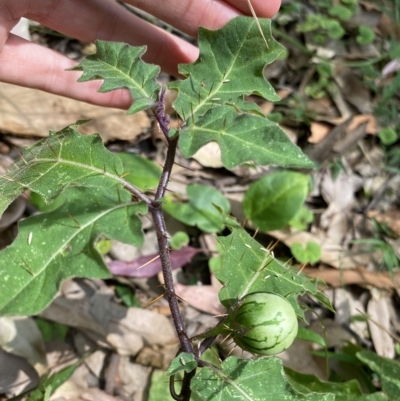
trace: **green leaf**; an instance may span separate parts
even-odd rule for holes
[[[201,118],[193,124],[193,119],[189,120],[188,124],[180,133],[179,146],[184,156],[188,158],[194,154],[203,146],[212,141],[217,142],[221,149],[221,158],[224,166],[230,169],[245,162],[252,161],[261,165],[273,164],[287,167],[310,168],[314,165],[286,135],[278,125],[264,117],[248,114],[238,115],[231,106],[222,106],[211,109]]]
[[[325,348],[327,347],[326,341],[325,341],[324,337],[323,337],[317,333],[311,330],[301,326],[299,326],[298,329],[297,338],[307,341],[313,342]]]
[[[368,367],[378,375],[381,381],[382,389],[384,393],[388,396],[389,400],[394,401],[398,400],[400,392],[400,363],[397,361],[382,357],[370,351],[361,351],[356,354],[358,359],[365,363]]]
[[[105,255],[110,252],[112,245],[111,241],[109,239],[101,238],[97,240],[95,244],[96,249],[101,255]]]
[[[65,199],[65,197],[63,193],[60,194],[54,201],[47,205],[42,196],[37,193],[33,192],[29,195],[29,200],[32,204],[34,206],[41,212],[48,212],[53,210],[59,207],[64,203]]]
[[[349,381],[344,383],[340,383],[321,381],[317,376],[309,374],[304,374],[285,367],[285,371],[288,377],[289,383],[298,391],[303,394],[316,393],[320,394],[333,393],[335,396],[334,401],[350,401],[362,395],[362,393],[359,384],[356,380]]]
[[[345,34],[345,30],[344,29],[338,21],[326,18],[321,24],[322,28],[326,29],[329,37],[333,39],[339,39]]]
[[[396,132],[393,128],[388,127],[379,131],[378,135],[383,145],[391,145],[397,141],[398,140],[398,136]]]
[[[308,225],[309,224],[313,222],[314,216],[310,209],[304,206],[302,206],[296,214],[289,222],[290,226],[302,231],[306,230]]]
[[[291,252],[295,258],[299,263],[306,263],[315,264],[320,260],[321,256],[321,247],[317,243],[313,241],[308,241],[305,247],[300,243],[297,242],[292,244],[290,248]]]
[[[116,294],[121,300],[125,306],[130,307],[142,308],[140,301],[138,299],[135,295],[135,293],[132,288],[127,285],[120,284],[116,284],[115,286],[115,290]]]
[[[174,203],[167,200],[163,205],[163,209],[174,218],[190,226],[197,226],[202,230],[209,233],[221,231],[224,227],[220,211],[218,211],[217,206],[221,209],[223,213],[228,214],[230,209],[230,203],[220,192],[213,188],[198,184],[194,184],[187,187],[187,194],[190,202],[185,203]]]
[[[313,401],[335,401],[334,394],[319,394],[313,393],[305,395],[299,393],[290,386],[285,377],[281,360],[275,357],[265,358],[260,358],[253,360],[245,360],[234,357],[229,357],[221,364],[221,369],[208,367],[202,368],[194,378],[191,387],[194,394],[198,396],[200,400],[209,401],[230,401],[235,400],[258,401],[278,401],[282,400],[291,401],[298,401],[302,400]]]
[[[169,87],[178,91],[178,96],[173,105],[180,117],[185,120],[192,116],[199,117],[211,108],[225,104],[234,104],[239,110],[257,112],[261,114],[259,107],[253,102],[245,102],[242,96],[254,94],[271,101],[277,101],[279,98],[272,87],[265,79],[263,75],[263,70],[266,64],[273,62],[283,50],[282,46],[273,39],[271,33],[271,21],[266,19],[258,19],[267,43],[265,43],[254,18],[241,16],[233,19],[219,30],[211,31],[200,27],[198,33],[200,53],[198,60],[190,64],[181,64],[178,71],[188,78],[187,79],[170,83]]]
[[[270,174],[253,183],[245,194],[243,202],[243,207],[246,217],[251,220],[256,227],[264,231],[269,231],[282,228],[295,216],[303,205],[307,195],[309,186],[309,177],[305,175],[298,173],[286,171],[281,171]]]
[[[22,158],[12,165],[5,176],[0,176],[0,216],[12,201],[28,189],[40,195],[47,205],[58,197],[61,191],[69,184],[92,186],[102,186],[110,188],[124,185],[125,181],[120,177],[123,173],[121,160],[105,148],[98,134],[88,136],[82,135],[77,131],[78,125],[72,125],[58,132],[50,131],[50,136],[25,149]]]
[[[186,232],[178,231],[171,237],[170,241],[170,245],[172,249],[177,250],[181,249],[183,247],[188,245],[190,241],[190,239],[187,233]]]
[[[69,327],[65,325],[55,322],[48,321],[40,318],[35,318],[35,322],[39,329],[42,335],[44,342],[48,342],[53,339],[58,340],[64,340],[67,334]]]
[[[27,400],[28,401],[45,401],[49,399],[49,395],[53,394],[56,390],[60,386],[71,377],[74,372],[79,365],[79,363],[75,363],[55,373],[50,376],[45,376],[41,381],[37,388]]]
[[[356,398],[346,399],[346,401],[388,401],[388,399],[383,392],[377,392],[376,393],[368,394],[364,394],[361,396]],[[338,401],[341,401],[340,397],[339,399],[338,397]]]
[[[168,368],[167,375],[170,376],[175,374],[179,372],[180,371],[184,371],[188,373],[192,371],[197,368],[197,363],[193,354],[191,353],[181,353],[176,357],[175,357],[171,363],[170,367]]]
[[[219,294],[220,301],[227,309],[247,294],[255,292],[269,292],[283,296],[291,303],[298,317],[304,320],[304,314],[297,302],[297,297],[306,293],[313,296],[327,307],[332,310],[329,300],[325,296],[317,287],[323,284],[321,280],[312,279],[302,274],[297,270],[274,259],[273,255],[256,241],[242,228],[235,228],[228,237],[218,237],[223,249],[222,260],[222,267],[215,272],[216,277],[224,285]]]
[[[350,9],[344,6],[340,5],[335,5],[337,6],[330,7],[329,11],[328,11],[330,16],[335,16],[339,18],[340,20],[345,21],[349,20],[352,17],[353,13]]]
[[[129,182],[137,188],[141,190],[146,190],[153,189],[157,187],[160,179],[161,173],[161,168],[153,162],[140,156],[127,153],[118,153],[118,156],[121,160],[123,165],[124,179]]]
[[[154,80],[160,71],[160,67],[155,65],[145,63],[140,57],[146,52],[146,46],[137,47],[133,47],[123,43],[96,41],[96,46],[97,50],[96,54],[90,55],[75,67],[71,68],[72,71],[83,71],[83,75],[79,78],[78,82],[83,82],[102,79],[104,82],[99,90],[102,93],[124,88],[129,90],[134,102],[128,111],[128,115],[153,106],[161,86]]]
[[[145,203],[132,204],[130,193],[117,187],[111,188],[100,187],[70,187],[66,192],[67,203],[54,211],[24,219],[19,226],[19,234],[13,244],[0,253],[0,315],[28,315],[37,314],[49,304],[57,292],[61,281],[68,278],[75,277],[105,278],[110,277],[109,271],[95,247],[96,240],[101,235],[139,246],[144,242],[141,230],[141,221],[135,214],[148,212]]]
[[[362,25],[360,26],[359,27],[359,35],[357,35],[356,40],[359,44],[364,45],[365,45],[369,44],[373,42],[375,38],[375,33],[370,27]]]

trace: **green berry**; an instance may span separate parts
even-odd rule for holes
[[[233,310],[231,316],[229,325],[233,332],[233,339],[241,348],[252,353],[262,355],[274,355],[282,352],[290,347],[296,337],[298,329],[298,322],[296,314],[290,303],[283,297],[275,294],[263,292],[259,292],[245,295]]]

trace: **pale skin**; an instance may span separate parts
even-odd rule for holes
[[[198,49],[180,38],[151,25],[130,13],[113,0],[0,0],[0,81],[41,90],[98,105],[127,109],[131,103],[130,95],[124,90],[115,91],[108,93],[98,93],[99,81],[84,83],[76,82],[81,73],[65,71],[77,64],[61,54],[20,38],[10,33],[21,17],[25,17],[64,34],[86,42],[93,42],[97,39],[124,42],[134,45],[147,45],[148,49],[144,59],[148,62],[160,65],[164,71],[177,76],[177,64],[193,62],[198,57]],[[195,37],[199,25],[211,29],[218,29],[231,19],[238,15],[252,15],[247,0],[124,0],[125,2],[141,9],[170,24],[189,35]],[[250,0],[257,17],[271,18],[278,11],[281,0]]]

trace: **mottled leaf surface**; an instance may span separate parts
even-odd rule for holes
[[[260,358],[253,360],[245,360],[234,357],[229,357],[222,364],[220,369],[207,367],[200,370],[193,379],[191,387],[194,393],[200,400],[209,401],[230,401],[234,400],[253,401],[298,401],[302,400],[313,401],[334,401],[336,397],[332,394],[320,394],[314,393],[302,394],[293,389],[286,379],[283,369],[281,360],[275,357],[267,358]]]
[[[49,137],[39,141],[35,145],[25,148],[22,158],[12,165],[5,176],[0,176],[0,215],[4,212],[7,206],[27,189],[41,195],[47,204],[51,203],[60,193],[64,187],[73,183],[78,185],[112,187],[116,185],[122,186],[124,182],[120,177],[123,173],[121,160],[105,148],[99,135],[84,136],[77,131],[78,125],[73,125],[56,132],[51,132]]]
[[[224,104],[234,104],[236,108],[245,111],[253,111],[261,113],[257,105],[243,100],[244,95],[256,94],[268,100],[275,101],[279,99],[273,88],[264,78],[263,71],[265,65],[274,61],[283,50],[282,46],[273,39],[271,33],[271,21],[266,19],[259,19],[267,44],[265,43],[254,18],[248,17],[240,17],[232,20],[219,30],[211,31],[200,27],[198,32],[200,53],[198,60],[191,64],[184,64],[179,66],[179,70],[187,79],[170,83],[169,87],[179,91],[174,107],[184,121],[192,116],[199,117],[209,109]]]
[[[314,165],[303,153],[286,135],[277,124],[263,117],[252,114],[242,114],[238,115],[234,108],[226,106],[212,108],[201,118],[193,123],[192,119],[188,120],[188,125],[181,131],[179,145],[184,156],[189,158],[207,143],[214,141],[219,144],[221,151],[221,158],[224,166],[230,169],[245,162],[252,161],[261,165],[272,165],[289,166],[301,168],[310,168]]]
[[[57,292],[61,281],[73,277],[108,278],[110,274],[94,244],[100,235],[141,246],[143,242],[141,222],[136,213],[147,213],[147,207],[144,203],[132,204],[130,193],[117,187],[111,188],[100,187],[72,187],[67,189],[66,194],[68,202],[51,212],[33,216],[22,221],[19,226],[19,234],[13,244],[0,253],[0,315],[28,315],[37,314],[49,304]]]
[[[79,64],[70,70],[83,71],[83,75],[79,78],[78,82],[83,82],[100,79],[105,80],[98,92],[108,92],[117,89],[128,89],[134,101],[127,113],[132,114],[141,110],[144,110],[152,106],[157,98],[160,87],[155,79],[160,71],[160,67],[155,65],[145,63],[140,57],[146,52],[146,46],[134,47],[124,43],[96,41],[97,52],[93,55],[88,56]]]
[[[254,239],[242,228],[233,228],[232,233],[226,237],[218,237],[223,249],[222,262],[222,267],[215,272],[216,277],[225,285],[218,294],[223,305],[228,308],[234,304],[241,298],[247,294],[255,292],[271,292],[285,297],[292,305],[299,318],[304,319],[304,314],[297,301],[297,297],[306,293],[316,298],[328,308],[332,309],[328,299],[318,288],[323,283],[319,280],[309,278],[290,266],[286,265],[274,258],[270,252]]]

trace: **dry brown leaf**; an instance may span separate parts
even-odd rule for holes
[[[112,396],[103,391],[98,388],[94,387],[88,388],[82,388],[74,383],[73,381],[69,380],[60,386],[50,398],[50,401],[122,401],[122,398]]]
[[[310,127],[311,135],[308,139],[308,142],[313,143],[318,143],[328,135],[330,131],[332,126],[330,124],[317,122],[312,122]]]
[[[308,112],[315,114],[320,117],[316,119],[320,119],[322,115],[326,119],[327,117],[332,118],[337,118],[339,117],[335,108],[331,100],[327,97],[322,97],[324,98],[316,99],[311,99],[307,101],[306,107]]]
[[[395,355],[395,347],[393,338],[389,333],[391,329],[390,318],[390,312],[389,305],[390,299],[379,294],[377,290],[372,291],[373,296],[368,303],[367,312],[370,318],[368,321],[370,333],[376,353],[381,356],[392,359]]]
[[[355,74],[353,70],[349,68],[344,66],[343,63],[335,63],[335,72],[333,75],[334,78],[341,90],[341,92],[346,101],[347,101],[354,106],[363,114],[369,114],[372,109],[370,101],[370,91],[366,87],[359,77]]]
[[[6,352],[0,348],[0,394],[5,394],[10,397],[15,396],[34,388],[39,384],[39,376],[35,369],[27,362],[25,358],[15,355]]]
[[[143,347],[142,349],[136,357],[135,360],[138,363],[145,366],[151,366],[155,368],[158,368],[166,370],[169,366],[172,360],[176,355],[177,351],[179,350],[179,346],[177,342],[174,344],[164,348],[162,353],[161,351],[151,348],[147,347]]]
[[[128,308],[112,302],[113,294],[106,286],[97,291],[82,281],[68,281],[63,283],[62,289],[65,295],[57,297],[50,306],[42,312],[41,317],[80,329],[90,338],[102,346],[115,348],[120,355],[136,355],[145,344],[158,347],[162,356],[162,348],[176,341],[175,332],[168,318],[148,310],[137,308]],[[67,285],[71,288],[66,290]]]
[[[122,398],[112,396],[101,390],[97,388],[91,388],[87,390],[80,394],[80,399],[83,401],[100,401],[98,400],[105,401],[122,401]]]
[[[392,232],[399,236],[400,236],[400,210],[396,209],[392,209],[388,211],[381,213],[379,211],[373,210],[368,211],[367,216],[376,220],[381,223],[383,223],[387,225]]]
[[[273,110],[275,106],[275,104],[271,102],[263,102],[260,106],[262,113],[266,115],[271,113]]]
[[[323,380],[327,380],[326,371],[324,363],[320,361],[316,358],[312,356],[311,351],[313,352],[312,343],[304,340],[296,339],[291,347],[283,352],[276,356],[283,360],[284,366],[302,373],[307,374],[312,374],[318,377]]]
[[[59,130],[79,120],[91,120],[80,128],[81,132],[86,134],[99,132],[104,142],[117,139],[133,141],[146,129],[150,127],[150,121],[146,113],[142,111],[125,117],[125,111],[121,110],[96,106],[32,89],[0,83],[0,108],[2,112],[0,116],[0,130],[4,133],[18,136],[43,137],[48,135],[49,130]]]
[[[314,278],[319,278],[329,285],[335,287],[340,287],[346,285],[356,284],[364,286],[365,285],[373,286],[378,288],[387,289],[400,289],[400,272],[395,272],[392,277],[388,272],[377,272],[367,271],[364,267],[359,267],[355,269],[338,270],[334,269],[322,268],[318,269],[314,268],[307,268],[303,269],[303,273]]]
[[[325,318],[321,320],[317,319],[312,322],[309,328],[319,334],[326,339],[327,348],[331,348],[335,347],[342,346],[347,342],[351,340],[351,335],[344,327],[334,320],[330,318]],[[314,348],[320,348],[320,346],[315,343]]]
[[[299,231],[289,228],[285,228],[285,229],[268,232],[268,234],[279,240],[289,247],[298,242],[304,245],[305,244],[310,241],[315,242],[321,247],[321,261],[323,263],[339,269],[348,269],[360,266],[367,265],[373,255],[369,254],[353,254],[344,247],[328,238],[324,232],[320,231],[314,233]]]
[[[213,286],[209,285],[195,286],[188,286],[177,283],[175,285],[175,291],[177,295],[190,305],[195,308],[204,312],[208,313],[212,315],[217,315],[223,313],[224,309],[221,304],[219,300],[218,295],[219,290]]]
[[[385,13],[381,13],[381,18],[378,24],[378,28],[383,35],[389,38],[397,37],[397,39],[400,39],[400,26],[396,26],[395,22],[392,16],[388,15]]]
[[[341,326],[346,325],[350,326],[352,330],[360,336],[360,338],[368,338],[369,334],[368,333],[367,323],[364,321],[353,321],[352,317],[361,313],[365,313],[364,302],[361,301],[359,296],[345,288],[339,288],[341,287],[332,289],[333,295],[332,294],[333,305],[336,312],[334,318],[336,323]]]
[[[143,365],[131,362],[129,357],[121,357],[119,367],[119,376],[121,383],[121,385],[118,392],[123,399],[138,401],[147,401],[147,396],[148,384],[152,371],[151,367],[143,366]]]
[[[41,375],[46,371],[47,365],[45,347],[42,335],[32,317],[0,317],[0,346],[3,350],[22,357],[24,358],[35,368],[39,375]]]
[[[192,157],[194,159],[203,166],[213,168],[220,168],[224,166],[221,160],[221,151],[219,145],[215,142],[210,142],[199,149]]]
[[[27,202],[25,198],[21,196],[13,201],[8,207],[0,219],[0,232],[4,231],[14,223],[17,222],[24,212],[26,207]]]
[[[376,118],[371,114],[362,114],[358,115],[354,115],[350,124],[347,129],[348,132],[351,132],[358,128],[361,124],[367,123],[366,126],[366,131],[364,131],[368,134],[375,134],[378,132],[378,128]]]

